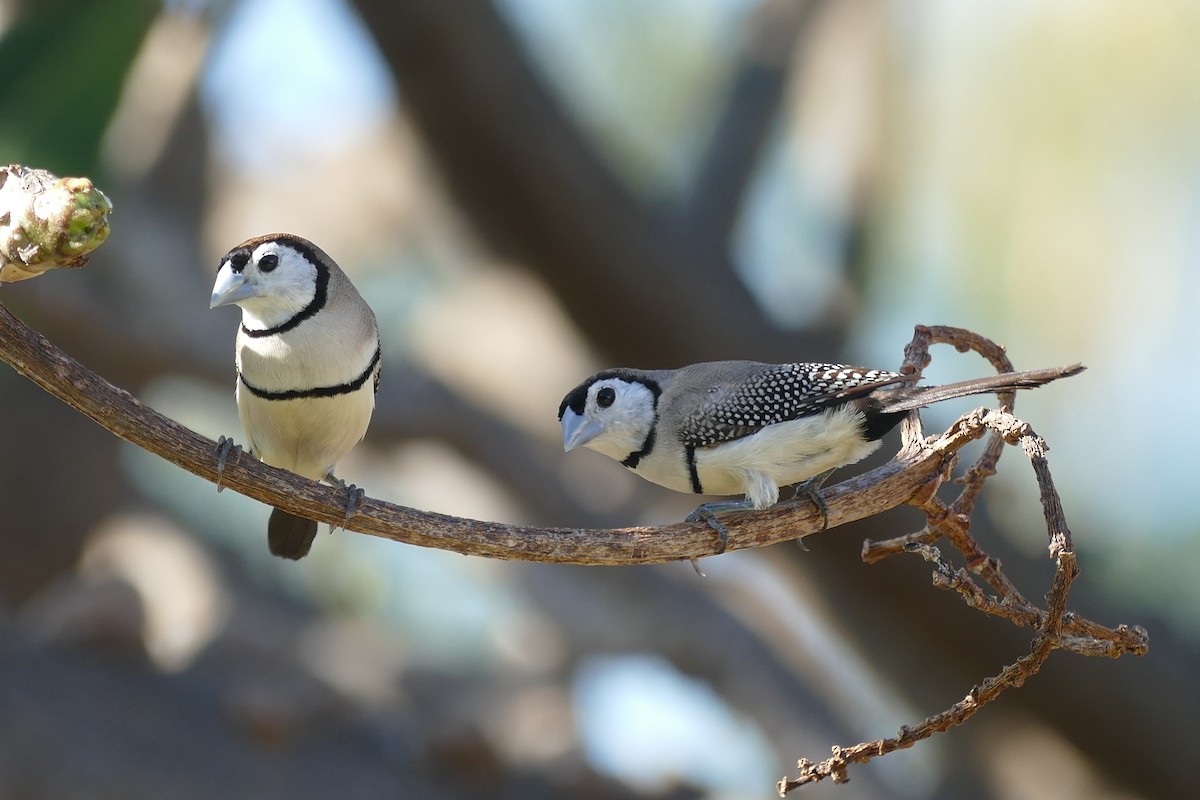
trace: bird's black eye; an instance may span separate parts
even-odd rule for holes
[[[610,387],[603,387],[598,392],[596,398],[597,405],[602,408],[607,408],[612,405],[616,398],[616,394],[614,389]]]
[[[258,267],[261,272],[271,272],[278,266],[279,260],[279,256],[273,253],[269,253],[263,255],[258,262]]]

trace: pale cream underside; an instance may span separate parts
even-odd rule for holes
[[[368,381],[362,388],[350,394],[329,398],[310,398],[291,400],[265,400],[254,396],[239,385],[237,396],[239,417],[249,439],[251,450],[264,462],[315,480],[323,479],[335,466],[365,435],[374,405],[373,385]]]
[[[704,493],[715,495],[746,495],[758,509],[766,508],[778,501],[779,487],[804,481],[833,468],[858,462],[880,447],[880,441],[864,441],[861,432],[861,414],[847,406],[816,416],[770,425],[751,436],[696,450],[696,464]],[[692,492],[687,470],[676,465],[654,463],[637,470],[642,477],[677,491]]]
[[[332,397],[289,400],[268,400],[256,397],[238,382],[237,403],[240,419],[252,451],[263,461],[315,480],[322,479],[365,435],[375,403],[373,380],[369,378],[358,391]],[[375,337],[356,332],[361,345],[353,352],[319,339],[330,332],[317,326],[302,325],[295,330],[278,337],[259,339],[239,337],[239,367],[247,379],[258,388],[266,390],[285,390],[297,387],[335,386],[356,379],[371,361],[376,347]],[[296,358],[292,347],[309,354],[307,358]]]

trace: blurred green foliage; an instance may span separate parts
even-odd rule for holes
[[[76,0],[42,0],[21,4],[15,20],[0,42],[0,129],[0,162],[37,166],[65,176],[97,173],[98,155],[104,131],[115,110],[125,77],[153,20],[163,10],[159,0],[123,0],[119,2],[80,2]]]

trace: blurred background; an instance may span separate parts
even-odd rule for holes
[[[1200,641],[1194,406],[1200,276],[1200,5],[1182,0],[1077,3],[842,0],[207,0],[0,0],[0,160],[92,177],[115,203],[111,238],[84,269],[3,287],[2,302],[92,369],[203,434],[241,437],[232,394],[236,310],[207,308],[219,256],[245,238],[277,230],[305,235],[339,260],[377,312],[384,338],[384,380],[370,433],[338,471],[376,497],[437,512],[516,523],[594,527],[679,521],[696,501],[644,483],[597,453],[562,454],[555,413],[562,394],[602,366],[668,367],[709,359],[840,360],[893,369],[915,323],[964,325],[1006,344],[1018,369],[1085,361],[1084,375],[1020,397],[1016,412],[1045,437],[1083,568],[1071,607],[1103,624],[1142,623],[1152,632],[1149,655],[1112,661],[1054,653],[1041,674],[955,731],[852,771],[849,786],[810,786],[796,796],[856,798],[1137,798],[1186,796],[1195,785]],[[602,569],[487,561],[350,534],[321,535],[307,559],[288,564],[266,553],[266,509],[128,446],[0,366],[0,798],[766,798],[800,755],[819,761],[831,746],[886,736],[946,707],[1028,650],[1030,636],[930,588],[928,567],[912,557],[865,567],[860,542],[912,531],[920,517],[905,509],[789,545],[704,560],[705,581],[686,564]],[[1020,453],[1008,452],[979,509],[976,532],[1030,597],[1041,598],[1051,573],[1035,483]],[[980,374],[984,363],[940,348],[927,375],[936,383]],[[924,413],[931,432],[974,405],[970,400]]]

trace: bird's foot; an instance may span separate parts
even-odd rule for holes
[[[241,454],[243,450],[240,445],[236,444],[233,439],[222,435],[217,442],[217,449],[218,461],[216,471],[216,479],[215,483],[218,494],[223,490],[222,481],[222,474],[231,453],[236,453],[235,463],[239,462]]]
[[[365,490],[353,484],[347,484],[331,472],[326,475],[326,480],[333,485],[345,491],[347,495],[346,513],[340,525],[332,527],[331,532],[341,529],[345,530],[359,505],[366,499]]]
[[[703,521],[717,533],[719,542],[715,555],[723,554],[727,550],[729,536],[727,527],[716,518],[716,513],[702,505],[690,514],[684,521],[691,523]],[[693,567],[697,566],[693,559]]]
[[[829,512],[828,507],[819,492],[822,486],[835,470],[827,470],[796,486],[793,495],[793,500],[805,495],[815,506],[822,518],[821,532],[829,527]],[[795,540],[802,550],[808,551],[803,542],[802,537]]]
[[[714,555],[719,555],[725,552],[728,546],[729,532],[725,525],[717,518],[718,514],[733,511],[746,510],[753,507],[748,499],[739,501],[718,501],[699,505],[684,521],[691,523],[703,521],[709,525],[718,535],[719,545]],[[694,559],[692,559],[693,565],[699,575],[704,576]]]

